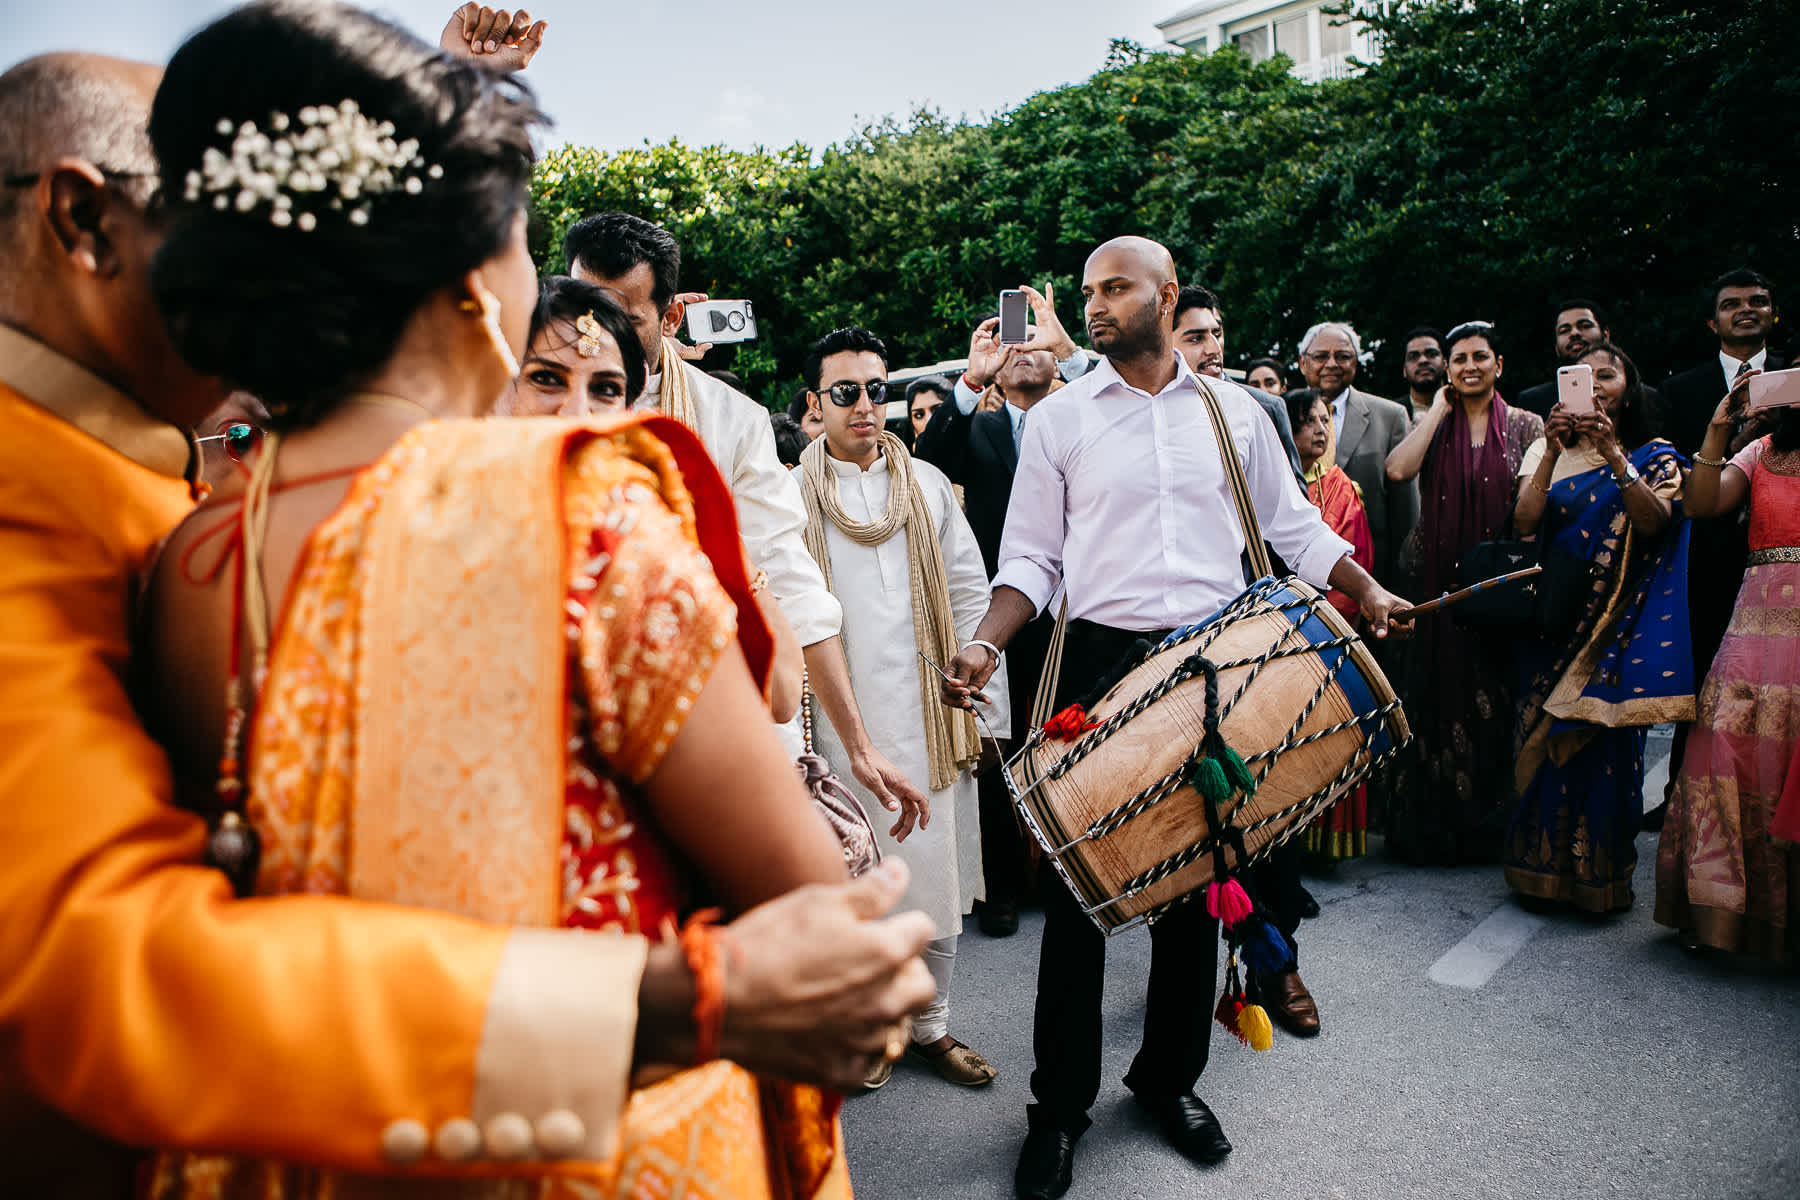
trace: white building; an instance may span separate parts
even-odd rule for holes
[[[1352,57],[1368,62],[1379,58],[1379,48],[1363,23],[1322,11],[1332,0],[1203,0],[1156,24],[1169,43],[1195,53],[1209,53],[1227,45],[1235,45],[1256,63],[1281,52],[1294,62],[1294,74],[1310,82],[1350,74]]]

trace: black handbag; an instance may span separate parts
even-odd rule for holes
[[[1479,543],[1466,551],[1457,565],[1457,586],[1461,588],[1535,565],[1544,567],[1540,575],[1481,590],[1454,607],[1455,619],[1466,629],[1514,633],[1527,629],[1555,640],[1574,630],[1595,587],[1605,573],[1605,568],[1538,540],[1503,539]]]

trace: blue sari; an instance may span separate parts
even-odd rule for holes
[[[1646,538],[1633,529],[1621,490],[1605,466],[1574,474],[1552,485],[1538,537],[1598,569],[1573,634],[1554,640],[1526,638],[1516,647],[1521,666],[1516,775],[1519,800],[1508,829],[1505,874],[1509,886],[1526,896],[1565,901],[1597,913],[1629,908],[1641,818],[1645,729],[1653,724],[1694,719],[1694,689],[1687,604],[1687,556],[1690,529],[1678,497],[1686,461],[1668,442],[1656,438],[1628,456],[1648,487],[1671,502],[1671,521],[1658,535]]]

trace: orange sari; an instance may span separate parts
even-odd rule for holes
[[[439,421],[417,427],[354,479],[341,506],[312,532],[273,643],[246,764],[248,814],[263,839],[258,894],[329,893],[454,912],[487,921],[659,935],[690,905],[679,857],[643,819],[637,789],[656,769],[734,633],[759,681],[767,674],[772,642],[755,604],[729,493],[694,435],[665,418],[636,416],[582,425],[550,421]],[[168,1154],[156,1163],[149,1192],[157,1200],[352,1200],[362,1196],[453,1197],[457,1200],[591,1200],[596,1197],[847,1198],[850,1188],[832,1099],[811,1088],[765,1083],[721,1060],[674,1075],[632,1094],[615,1156],[604,1162],[445,1163],[435,1178],[354,1176],[250,1159]]]
[[[1307,497],[1320,511],[1328,527],[1353,545],[1353,560],[1366,570],[1373,570],[1372,534],[1357,485],[1331,461],[1330,451],[1308,476]],[[1359,857],[1367,852],[1367,783],[1359,783],[1312,823],[1303,834],[1305,851],[1313,855],[1333,860]],[[1346,593],[1334,588],[1328,591],[1327,600],[1354,625],[1360,621],[1360,605]]]

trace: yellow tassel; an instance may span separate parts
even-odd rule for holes
[[[1238,1030],[1253,1050],[1266,1051],[1272,1047],[1273,1031],[1271,1022],[1265,1010],[1259,1005],[1252,1004],[1246,1006],[1237,1017]]]

